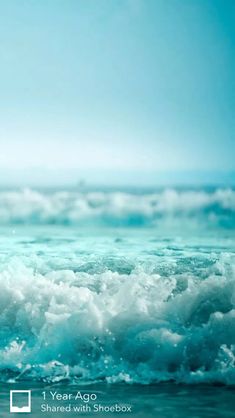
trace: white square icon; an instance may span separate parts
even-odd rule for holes
[[[11,390],[10,393],[10,413],[30,413],[31,411],[31,390]]]

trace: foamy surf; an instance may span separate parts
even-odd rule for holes
[[[47,382],[67,381],[81,383],[90,383],[101,381],[112,383],[122,382],[147,384],[166,381],[186,383],[212,383],[235,384],[235,259],[234,250],[231,239],[212,240],[209,245],[207,240],[177,239],[157,240],[152,237],[140,236],[128,238],[128,233],[117,240],[109,236],[75,238],[69,242],[62,238],[50,242],[30,239],[12,240],[6,253],[1,255],[0,282],[0,377],[2,381],[11,382],[23,380],[33,380]]]

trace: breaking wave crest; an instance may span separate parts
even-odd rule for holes
[[[144,193],[140,194],[119,192],[75,192],[63,191],[50,193],[28,190],[0,192],[0,224],[4,225],[11,224],[30,224],[82,225],[87,224],[101,226],[152,226],[164,223],[179,222],[187,220],[197,225],[204,223],[208,226],[218,226],[229,228],[235,228],[235,191],[231,189],[218,189],[211,192],[203,190],[185,190],[167,189],[154,193]]]
[[[178,382],[191,383],[205,382],[216,383],[235,384],[235,257],[225,253],[216,257],[208,255],[198,262],[197,273],[192,274],[175,270],[170,275],[159,274],[136,264],[128,274],[106,269],[101,273],[82,271],[77,272],[72,269],[44,271],[36,256],[30,261],[16,256],[1,264],[0,281],[0,380],[11,381],[27,379],[57,382],[66,379],[77,382],[106,381],[112,383],[121,381],[147,384],[156,382],[173,380]]]

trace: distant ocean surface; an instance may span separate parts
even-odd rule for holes
[[[102,191],[98,190],[83,191],[75,190],[32,190],[28,189],[20,190],[0,190],[0,225],[47,225],[70,226],[115,227],[160,228],[181,226],[185,222],[192,228],[204,227],[204,229],[217,228],[235,229],[235,190],[228,188],[207,188],[203,189],[189,188],[146,190],[125,188],[121,192],[110,188]]]
[[[231,189],[164,189],[156,191],[117,190],[95,191],[67,191],[7,190],[0,193],[0,380],[7,382],[30,380],[44,382],[61,382],[67,381],[84,384],[97,382],[150,384],[162,382],[235,384],[235,191]]]

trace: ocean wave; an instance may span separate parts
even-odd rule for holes
[[[137,227],[144,226],[172,225],[188,221],[192,225],[218,226],[233,229],[235,225],[235,191],[231,189],[217,189],[211,192],[204,190],[185,190],[167,189],[153,193],[97,192],[84,192],[60,191],[49,193],[26,189],[22,191],[0,191],[0,225],[17,224],[54,225],[84,225]]]
[[[198,261],[198,270],[191,273],[189,268],[181,271],[169,267],[169,273],[161,274],[137,264],[127,273],[107,269],[101,273],[82,271],[77,272],[69,268],[62,270],[45,269],[36,255],[29,260],[25,257],[11,257],[1,263],[0,282],[0,380],[10,382],[26,379],[54,382],[68,380],[79,383],[88,383],[96,381],[138,383],[146,384],[167,381],[173,381],[185,383],[214,383],[235,384],[235,255],[225,253],[212,256],[208,254]]]

